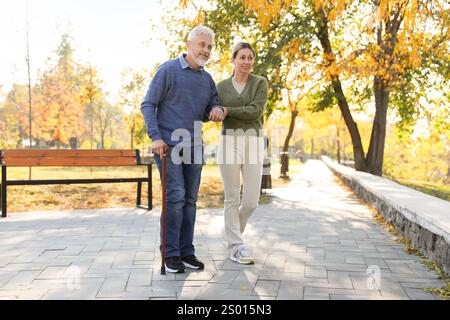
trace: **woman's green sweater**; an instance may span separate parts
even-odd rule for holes
[[[250,73],[246,85],[241,94],[236,91],[233,85],[231,77],[222,81],[217,84],[218,95],[220,104],[228,109],[228,114],[222,125],[222,135],[226,135],[226,129],[242,129],[246,131],[249,129],[254,129],[259,136],[259,131],[263,128],[264,112],[267,103],[268,87],[267,79]]]

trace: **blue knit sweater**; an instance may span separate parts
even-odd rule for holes
[[[177,129],[185,129],[189,132],[191,139],[190,146],[195,146],[201,144],[202,140],[201,133],[201,121],[208,121],[209,114],[214,107],[219,105],[216,86],[210,74],[201,68],[197,70],[190,68],[183,53],[178,58],[165,62],[160,66],[151,82],[141,107],[141,111],[143,115],[148,134],[153,141],[161,139],[168,145],[175,145],[185,139],[180,137],[172,139],[172,133]],[[194,125],[197,121],[197,127],[195,131],[196,139],[194,139]],[[200,124],[200,130],[197,129]]]

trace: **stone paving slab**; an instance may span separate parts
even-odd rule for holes
[[[440,299],[423,288],[444,286],[443,281],[433,272],[426,269],[417,257],[407,254],[390,233],[374,221],[371,211],[354,196],[336,184],[335,177],[321,161],[309,161],[287,187],[273,190],[273,202],[259,207],[249,221],[245,236],[257,263],[252,266],[239,265],[227,259],[227,251],[220,238],[220,230],[223,224],[223,213],[221,209],[198,210],[195,242],[198,257],[205,262],[205,271],[188,271],[184,274],[160,275],[159,230],[159,210],[148,211],[134,208],[124,208],[43,212],[13,213],[6,219],[0,219],[0,240],[2,244],[0,255],[0,299],[145,299],[158,300],[162,299],[201,300],[205,299],[242,300],[279,299],[287,300],[408,299]]]

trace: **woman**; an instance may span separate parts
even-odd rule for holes
[[[264,146],[262,130],[263,126],[263,115],[267,100],[268,85],[266,79],[251,73],[255,57],[255,52],[250,44],[246,42],[239,42],[233,47],[232,54],[233,73],[231,77],[220,82],[217,86],[219,101],[224,108],[224,115],[218,153],[218,161],[223,182],[225,198],[224,205],[224,214],[225,226],[222,233],[230,252],[230,260],[242,264],[254,264],[255,260],[251,257],[251,251],[244,242],[243,235],[248,220],[258,205],[261,184]],[[240,198],[240,174],[243,178],[242,202]]]

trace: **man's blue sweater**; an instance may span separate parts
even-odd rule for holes
[[[161,139],[167,144],[172,146],[178,144],[183,138],[172,140],[171,137],[174,130],[182,128],[189,131],[191,139],[191,146],[194,146],[194,121],[208,121],[209,115],[213,107],[219,106],[216,86],[210,74],[202,69],[195,70],[189,67],[184,54],[175,59],[167,61],[160,66],[151,82],[141,107],[142,112],[149,136],[154,141]],[[196,130],[197,137],[195,140],[197,144],[201,143],[201,128]]]

